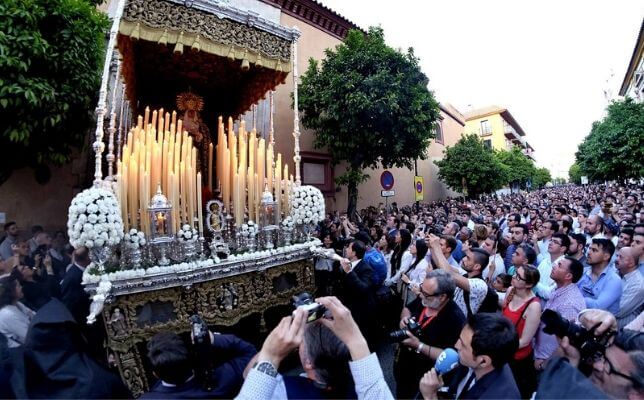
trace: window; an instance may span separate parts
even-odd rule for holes
[[[491,149],[492,149],[492,142],[489,138],[488,140],[484,140],[483,143],[486,148]]]
[[[492,129],[490,124],[488,120],[484,120],[480,122],[481,126],[481,135],[483,136],[492,134]]]
[[[438,121],[434,124],[434,129],[433,129],[435,136],[435,141],[438,143],[444,143],[444,141],[441,123],[442,122]]]
[[[311,152],[301,152],[301,170],[302,184],[315,186],[320,189],[325,196],[333,196],[335,193],[335,187],[333,169],[331,165],[331,157],[327,154]]]

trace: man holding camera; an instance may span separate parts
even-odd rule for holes
[[[300,348],[300,359],[304,365],[310,360],[313,371],[309,368],[306,373],[316,381],[321,377],[314,371],[320,369],[315,360],[306,359],[306,355],[310,354],[312,342],[305,339],[307,330],[317,330],[319,324],[331,331],[346,347],[352,360],[347,362],[354,384],[354,389],[358,399],[371,400],[392,400],[393,397],[385,381],[382,371],[375,353],[370,353],[366,340],[352,317],[352,313],[336,297],[323,297],[315,300],[329,311],[324,317],[310,324],[306,324],[308,313],[301,307],[296,309],[292,316],[284,317],[275,329],[269,334],[255,360],[249,364],[245,382],[236,399],[243,400],[299,398],[305,397],[301,391],[296,395],[289,394],[289,390],[283,376],[277,370],[282,360],[294,349]],[[330,354],[326,354],[324,358],[327,362],[326,369],[337,379],[340,371],[346,367]],[[319,346],[329,352],[327,340],[323,339]],[[330,398],[345,397],[332,393],[328,393]],[[323,397],[318,395],[310,398],[318,398]],[[311,376],[310,371],[316,374]]]
[[[583,327],[581,334],[574,333],[583,340],[571,340],[565,332],[561,332],[556,336],[563,337],[560,342],[560,352],[566,357],[554,359],[548,363],[537,390],[537,398],[599,398],[603,395],[607,395],[611,398],[626,399],[640,399],[644,397],[644,350],[644,334],[640,332],[622,330],[616,333],[617,323],[614,315],[604,310],[593,309],[584,311],[578,318]],[[589,380],[584,379],[577,369],[589,376]],[[595,393],[597,389],[602,390],[600,394]],[[590,388],[588,383],[593,383]]]
[[[419,297],[404,308],[401,314],[400,328],[406,335],[402,342],[403,348],[399,356],[396,371],[398,398],[413,398],[417,391],[417,385],[423,374],[433,366],[434,362],[443,350],[454,345],[465,322],[465,317],[453,300],[454,293],[456,286],[454,279],[447,271],[438,269],[429,272],[420,287]],[[389,335],[393,336],[401,331],[397,331]]]
[[[231,398],[237,394],[243,382],[243,370],[256,353],[254,346],[232,335],[222,334],[214,334],[208,330],[210,349],[193,350],[194,355],[192,359],[188,348],[181,337],[171,332],[163,332],[156,335],[148,342],[148,357],[152,365],[153,374],[160,380],[153,385],[150,391],[142,395],[140,399],[215,398]],[[200,363],[194,358],[206,357],[205,363]],[[194,366],[198,363],[204,370],[199,370]]]

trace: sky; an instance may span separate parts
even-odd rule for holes
[[[406,0],[394,2],[382,0],[318,0],[323,4],[361,27],[380,26],[384,29],[385,39],[391,47],[405,49],[413,47],[423,71],[430,79],[429,87],[441,103],[450,103],[462,112],[490,105],[497,105],[508,109],[526,133],[527,140],[534,148],[537,165],[548,168],[555,177],[567,177],[568,168],[574,161],[574,154],[578,145],[589,132],[593,121],[602,119],[607,102],[605,91],[613,98],[617,96],[635,45],[644,14],[644,2],[632,0],[595,1],[559,0],[528,1],[524,0]]]

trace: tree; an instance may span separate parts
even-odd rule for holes
[[[569,169],[569,182],[577,184],[581,184],[581,179],[582,173],[579,164],[575,163],[573,163]]]
[[[638,179],[644,176],[644,123],[644,103],[638,103],[629,98],[622,101],[614,101],[607,108],[607,115],[603,120],[594,122],[589,134],[579,146],[576,155],[576,162],[579,166],[582,174],[588,176],[590,180],[625,180],[631,178]]]
[[[326,147],[334,166],[346,160],[347,170],[336,179],[337,184],[348,185],[348,213],[353,216],[357,203],[358,185],[369,177],[363,171],[368,168],[413,167],[415,159],[426,159],[426,152],[433,134],[433,127],[439,116],[439,107],[431,92],[427,89],[428,79],[420,69],[418,60],[411,49],[404,54],[385,45],[383,29],[371,27],[367,34],[357,30],[350,31],[344,42],[333,50],[327,49],[321,64],[311,58],[307,71],[302,77],[299,106],[303,113],[302,124],[307,128],[315,131],[314,147],[319,148]]]
[[[96,9],[94,3],[86,0],[3,0],[0,4],[0,118],[2,122],[0,129],[0,184],[8,178],[13,170],[27,166],[35,169],[37,181],[42,182],[49,180],[48,164],[62,165],[70,160],[72,149],[82,146],[89,128],[94,123],[93,110],[96,105],[96,98],[104,52],[105,33],[108,25],[106,17]]]
[[[526,156],[522,152],[518,146],[514,146],[511,151],[501,150],[495,152],[495,156],[502,164],[506,166],[507,174],[507,179],[506,183],[511,186],[516,185],[522,188],[526,188],[527,182],[533,178],[536,172],[533,162]],[[532,185],[537,186],[533,181]]]
[[[540,188],[546,185],[547,183],[552,181],[552,178],[550,172],[547,168],[536,168],[532,177],[532,188]]]
[[[440,180],[456,191],[461,191],[469,197],[476,197],[481,194],[488,193],[501,188],[507,181],[508,172],[506,167],[494,156],[493,152],[484,146],[479,137],[475,134],[464,135],[454,146],[445,149],[443,160],[433,161],[439,168],[438,176]]]

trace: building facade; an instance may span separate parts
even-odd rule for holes
[[[632,56],[620,88],[619,95],[622,96],[628,96],[639,102],[644,101],[644,22],[643,20]]]
[[[522,150],[524,154],[534,161],[534,149],[529,143],[523,130],[508,109],[497,106],[490,106],[478,109],[464,113],[465,119],[465,133],[468,134],[474,133],[479,135],[485,146],[491,149],[498,150],[510,150],[515,146],[519,146]]]

